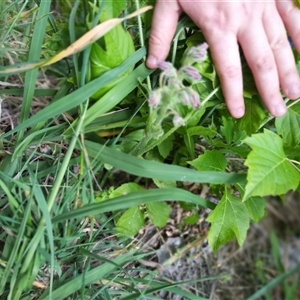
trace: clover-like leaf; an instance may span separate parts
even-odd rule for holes
[[[299,184],[300,178],[299,172],[296,168],[287,158],[283,148],[283,140],[276,134],[268,130],[264,130],[264,133],[256,134],[244,140],[252,149],[246,160],[245,165],[249,167],[247,178],[247,183],[244,198],[244,200],[252,196],[278,195],[283,194],[289,190],[295,190]]]
[[[208,216],[207,220],[211,223],[211,227],[208,234],[208,240],[210,245],[215,252],[218,248],[222,245],[231,240],[236,236],[239,245],[241,246],[245,240],[247,231],[249,227],[249,217],[247,209],[245,205],[242,200],[232,195],[230,190],[227,189],[224,194],[221,200],[216,207],[212,213]]]

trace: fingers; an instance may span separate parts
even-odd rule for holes
[[[275,60],[277,67],[279,77],[280,85],[284,93],[288,98],[292,99],[296,99],[300,97],[300,80],[298,72],[295,63],[293,54],[289,43],[286,34],[285,30],[284,25],[279,15],[273,14],[272,24],[270,21],[270,16],[266,16],[265,20],[264,25],[266,32]]]
[[[276,3],[278,11],[283,21],[288,32],[291,37],[296,48],[299,53],[300,51],[300,9],[296,7],[292,0],[288,1],[281,1],[277,0]]]
[[[157,61],[165,60],[169,52],[170,47],[176,28],[177,24],[181,11],[180,7],[177,1],[172,2],[164,1],[157,1],[154,11],[152,22],[152,26],[150,34],[149,45],[149,49],[147,61],[147,66],[150,68],[157,68]]]
[[[239,118],[243,116],[245,111],[243,95],[243,87],[241,65],[239,51],[237,41],[235,34],[230,32],[226,33],[220,32],[220,34],[213,34],[209,33],[205,34],[207,41],[210,46],[210,50],[213,58],[216,69],[220,79],[221,84],[227,107],[232,116],[236,118]]]
[[[255,22],[257,23],[251,24],[252,30],[244,30],[240,36],[240,42],[244,52],[246,59],[255,79],[257,88],[267,108],[272,115],[277,116],[281,116],[287,111],[280,92],[279,85],[279,78],[275,60],[262,24],[259,22]]]

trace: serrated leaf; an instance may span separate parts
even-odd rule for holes
[[[241,118],[237,120],[237,124],[239,129],[241,130],[245,130],[248,135],[252,135],[251,134],[256,132],[259,128],[266,116],[266,112],[264,108],[262,106],[258,97],[252,97],[251,99],[247,98],[245,98],[245,115]]]
[[[265,198],[257,196],[253,196],[255,197],[251,197],[244,201],[245,204],[247,208],[249,216],[254,222],[258,222],[260,219],[264,217],[265,213],[266,202]]]
[[[150,203],[146,204],[146,209],[149,217],[152,223],[156,226],[161,227],[165,226],[169,218],[170,210],[171,212],[171,207],[165,202],[152,202],[154,203]]]
[[[130,208],[118,219],[116,228],[118,232],[124,233],[132,236],[136,234],[142,227],[144,224],[144,215],[142,211],[139,207],[140,206],[135,206]]]
[[[206,150],[205,152],[196,159],[188,162],[190,165],[194,166],[197,170],[202,171],[223,171],[225,170],[227,165],[227,161],[223,154],[220,152],[216,150]]]
[[[254,222],[258,222],[265,214],[266,201],[265,198],[257,196],[256,196],[246,199],[244,202],[248,211],[249,216]],[[243,197],[245,192],[245,185],[243,184],[239,184],[239,183],[235,185],[241,195],[241,197]]]
[[[300,142],[300,102],[297,103],[289,107],[286,114],[282,117],[276,118],[275,124],[277,131],[282,137],[284,142],[289,145],[291,146],[295,146],[299,144]]]
[[[256,134],[251,137],[245,139],[245,143],[251,146],[252,150],[245,161],[245,165],[249,168],[247,176],[247,183],[244,198],[245,200],[251,196],[280,195],[288,192],[286,191],[296,189],[300,180],[300,174],[290,161],[287,158],[283,149],[283,140],[276,134],[268,130],[264,130],[264,133]]]
[[[222,245],[231,240],[236,236],[239,245],[241,246],[245,240],[247,231],[249,227],[249,217],[247,209],[245,205],[242,200],[232,195],[230,190],[226,190],[221,200],[217,206],[209,216],[208,215],[207,221],[211,222],[211,227],[208,234],[208,240],[210,245],[215,252],[218,248]]]

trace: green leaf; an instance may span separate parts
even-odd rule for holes
[[[205,152],[196,159],[188,162],[190,165],[194,166],[197,170],[202,171],[223,171],[225,170],[227,165],[227,161],[223,154],[220,152],[216,150],[206,150]]]
[[[126,0],[110,1],[108,1],[102,0],[100,5],[104,5],[103,6],[100,16],[100,21],[103,22],[107,20],[112,18],[119,17],[123,9],[124,10],[126,7]]]
[[[299,144],[300,140],[300,102],[296,103],[296,104],[289,106],[287,112],[284,116],[277,118],[276,119],[275,123],[277,131],[282,137],[284,142],[289,145],[291,146],[295,146]]]
[[[191,225],[196,224],[199,219],[199,216],[198,212],[197,212],[193,213],[193,214],[189,216],[184,218],[183,221],[187,224]]]
[[[245,143],[251,146],[252,150],[246,160],[245,165],[249,167],[247,178],[248,182],[247,182],[244,200],[252,196],[279,195],[283,194],[291,189],[296,190],[300,180],[300,175],[296,168],[287,158],[284,152],[282,139],[274,133],[268,130],[264,130],[264,133],[256,134],[251,137],[245,139]]]
[[[107,71],[118,66],[126,60],[135,50],[133,41],[130,34],[124,30],[121,24],[119,24],[105,34],[104,39],[105,45],[105,49],[104,49],[96,43],[93,44],[91,51],[90,57],[91,73],[92,79],[98,77]],[[93,96],[93,98],[99,98],[116,84],[134,68],[132,67],[122,73],[109,84],[100,89]]]
[[[234,138],[234,119],[230,116],[222,116],[222,121],[224,125],[225,126],[221,126],[221,131],[224,136],[226,140],[227,144],[231,144]]]
[[[173,147],[173,141],[172,141],[174,137],[171,135],[161,143],[158,145],[158,149],[161,156],[165,159],[170,153]]]
[[[265,198],[257,196],[256,196],[246,199],[244,202],[248,211],[249,216],[254,222],[258,222],[265,214],[266,201]],[[237,188],[241,195],[241,197],[243,197],[245,192],[245,185],[241,184],[235,184],[236,188]]]
[[[221,200],[217,206],[212,213],[208,216],[207,221],[211,222],[211,227],[208,234],[208,239],[209,243],[214,251],[218,249],[222,245],[231,240],[236,236],[239,245],[241,246],[245,240],[247,231],[249,227],[249,217],[247,209],[244,203],[238,198],[232,195],[230,190],[226,189],[226,190]]]
[[[249,98],[245,97],[245,115],[241,118],[237,120],[237,124],[239,129],[241,130],[245,130],[248,135],[252,135],[251,134],[256,132],[259,128],[266,116],[266,112],[262,105],[259,99],[260,98],[253,96],[255,97]]]
[[[132,182],[128,183],[126,183],[122,185],[116,189],[111,192],[109,196],[109,198],[114,198],[122,195],[126,195],[132,192],[139,191],[143,190],[143,188],[136,183]]]
[[[165,202],[152,202],[154,203],[150,203],[146,204],[146,209],[149,217],[152,223],[156,226],[161,227],[165,226],[169,218],[170,210],[171,212],[171,207]]]
[[[153,178],[153,181],[157,187],[162,188],[176,188],[177,184],[176,186],[176,181],[172,180],[167,180],[157,179]]]
[[[134,206],[130,208],[118,219],[116,228],[118,232],[124,233],[131,236],[135,235],[142,227],[144,224],[144,215],[143,211],[138,207],[140,206]]]

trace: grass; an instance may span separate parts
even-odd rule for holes
[[[64,39],[74,42],[87,31],[92,32],[99,22],[104,4],[95,9],[82,1],[71,2],[19,0],[0,1],[0,40],[1,80],[4,88],[0,89],[2,108],[7,110],[9,117],[1,121],[0,205],[0,296],[4,299],[159,299],[158,292],[164,290],[189,299],[206,299],[206,295],[194,292],[186,286],[199,282],[214,282],[223,278],[223,274],[177,282],[163,276],[158,269],[145,267],[141,262],[154,254],[140,238],[129,237],[116,231],[116,225],[124,209],[162,201],[178,201],[189,203],[193,209],[214,209],[216,204],[186,189],[178,188],[172,183],[189,181],[199,183],[224,184],[245,183],[244,172],[237,173],[205,171],[200,172],[184,167],[189,157],[179,156],[178,161],[185,160],[185,164],[156,161],[155,152],[165,150],[159,145],[168,145],[169,138],[178,132],[178,137],[183,135],[179,128],[169,128],[166,123],[165,133],[160,139],[140,144],[129,135],[147,127],[148,108],[146,104],[149,92],[156,83],[157,75],[145,67],[144,60],[146,53],[144,42],[150,31],[141,25],[147,24],[146,17],[137,15],[123,22],[129,28],[136,49],[118,65],[110,68],[99,76],[92,78],[90,66],[90,57],[93,50],[91,41],[86,39],[79,45],[80,51],[47,66],[44,62],[65,48]],[[123,194],[105,201],[99,196],[122,185],[115,178],[110,186],[109,179],[123,171],[131,175],[132,180],[144,186],[143,190]],[[213,97],[220,91],[218,86],[207,92],[204,110],[187,115],[192,121],[204,115],[206,121],[221,104]],[[266,286],[248,299],[257,299],[291,274],[298,271],[298,267],[289,271],[281,270],[282,274],[270,282],[264,282]],[[127,74],[98,99],[92,98],[95,93],[115,80],[121,74]],[[176,42],[180,53],[181,42],[180,38],[188,21],[185,17],[179,24]],[[143,6],[149,1],[136,1],[127,6],[126,15]],[[162,189],[153,188],[153,183],[158,181],[167,188]],[[98,27],[98,38],[105,33],[103,27]],[[134,147],[129,151],[123,151],[126,144]],[[189,144],[192,149],[195,144],[190,139]],[[176,54],[174,50],[172,59],[176,62]],[[177,143],[183,142],[178,138]]]

